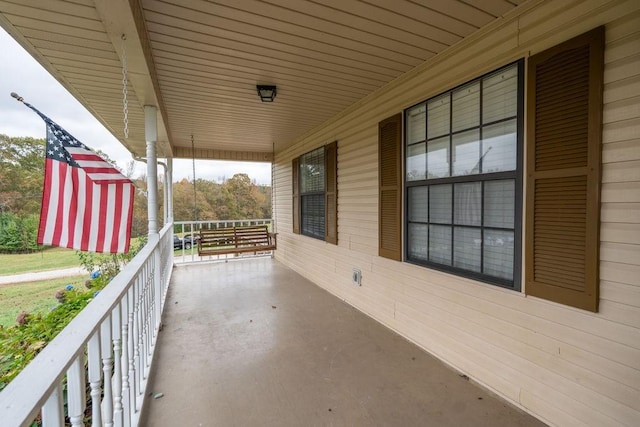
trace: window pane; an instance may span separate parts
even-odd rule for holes
[[[407,181],[422,180],[426,178],[426,155],[425,151],[426,143],[420,143],[418,144],[407,146],[406,173],[406,177]]]
[[[453,92],[453,111],[452,132],[479,126],[480,124],[480,83],[479,82],[465,86]]]
[[[427,147],[427,173],[429,179],[449,176],[449,147],[450,141],[449,136],[428,142]]]
[[[425,187],[413,187],[408,189],[408,217],[409,221],[428,222],[428,187],[424,186]]]
[[[451,227],[449,226],[429,225],[429,261],[446,265],[451,265]]]
[[[473,225],[478,226],[482,225],[481,206],[482,187],[480,182],[475,182],[473,183],[465,183],[455,184],[455,195],[454,218],[454,223],[460,225]]]
[[[408,255],[409,259],[427,261],[428,225],[410,223],[412,224],[408,224]]]
[[[452,140],[453,160],[453,176],[460,175],[478,174],[480,172],[479,163],[480,156],[479,153],[480,148],[479,135],[479,131],[478,129],[454,135]]]
[[[428,102],[427,112],[428,122],[427,132],[429,140],[430,139],[450,133],[450,97],[448,93]]]
[[[305,154],[300,157],[300,192],[303,193],[319,191],[324,191],[324,147],[320,148]]]
[[[324,239],[325,229],[325,198],[323,193],[318,195],[305,195],[301,196],[302,235],[303,234]]]
[[[407,199],[403,221],[406,234],[405,250],[407,259],[416,263],[443,269],[506,286],[511,282],[516,289],[519,280],[514,281],[515,267],[521,260],[515,258],[514,241],[520,224],[515,212],[521,197],[520,191],[516,188],[522,159],[521,143],[523,118],[520,103],[523,93],[519,72],[520,62],[475,79],[405,110],[405,195]]]
[[[429,194],[430,222],[447,224],[451,224],[452,220],[452,184],[445,184],[443,185],[434,185],[429,187]]]
[[[484,252],[483,271],[485,274],[509,280],[513,280],[514,237],[514,233],[509,231],[504,231],[485,229],[484,234]]]
[[[482,170],[483,173],[490,173],[494,172],[515,170],[517,161],[516,155],[517,139],[517,128],[516,119],[509,121],[489,126],[483,128],[483,138],[482,145],[483,149]]]
[[[483,114],[483,123],[489,123],[498,120],[510,117],[515,117],[517,113],[517,66],[513,66],[496,74],[486,77],[483,81],[483,104],[482,108]]]
[[[407,143],[409,144],[426,140],[426,104],[422,104],[407,111]]]
[[[501,180],[499,181],[489,181],[485,183],[484,204],[484,226],[514,229],[515,209],[515,180]]]
[[[481,272],[481,229],[461,227],[455,227],[454,232],[454,266],[468,270],[477,272]]]

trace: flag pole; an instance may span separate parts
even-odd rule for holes
[[[22,102],[24,103],[24,99],[16,93],[15,92],[11,92],[11,97],[15,98],[17,101]]]

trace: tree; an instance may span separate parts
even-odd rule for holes
[[[11,137],[4,135],[0,135],[0,212],[10,212],[20,215],[39,214],[42,191],[44,171],[44,158],[45,140],[28,137]]]
[[[22,251],[36,249],[35,243],[41,202],[44,171],[44,160],[45,140],[26,137],[10,137],[0,134],[0,250],[9,251]],[[271,186],[258,186],[246,173],[239,173],[221,183],[202,179],[196,179],[194,195],[194,182],[186,179],[174,183],[173,188],[174,219],[180,221],[207,220],[225,220],[267,218],[271,218]],[[134,178],[135,163],[132,159],[123,169],[123,174],[131,179],[137,188],[134,197],[134,209],[132,227],[132,237],[143,236],[148,233],[147,210],[147,184],[145,175]],[[159,182],[157,211],[160,227],[163,219],[163,185]],[[96,152],[111,164],[117,166],[103,151]]]
[[[229,207],[231,219],[264,218],[271,218],[271,201],[270,186],[268,191],[263,187],[258,186],[255,182],[251,180],[247,174],[246,173],[236,174],[222,185],[223,189],[223,193],[226,197],[226,205]]]
[[[148,227],[147,214],[148,210],[147,199],[147,183],[145,175],[142,175],[137,178],[131,178],[136,188],[134,195],[133,215],[132,222],[132,228],[131,233],[132,237],[144,236],[148,234]]]

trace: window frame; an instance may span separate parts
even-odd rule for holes
[[[405,130],[402,142],[402,178],[403,182],[404,210],[402,218],[404,243],[403,245],[405,262],[449,273],[517,291],[521,291],[522,275],[523,201],[524,193],[523,185],[524,153],[524,127],[525,111],[524,107],[525,71],[525,59],[519,59],[409,106],[403,112],[403,126]],[[428,102],[446,94],[450,96],[458,89],[481,81],[486,77],[500,72],[515,65],[517,70],[516,131],[516,170],[454,176],[450,173],[448,177],[428,178],[411,181],[407,180],[407,157],[409,132],[408,123],[408,114],[411,109],[422,104],[428,105]],[[481,183],[481,204],[482,220],[480,226],[470,226],[476,229],[480,229],[482,246],[480,264],[483,265],[484,249],[484,229],[501,229],[497,227],[484,226],[484,182],[500,180],[515,180],[514,197],[514,229],[513,281],[453,266],[453,259],[455,236],[454,230],[456,226],[454,209],[455,197],[453,187],[458,183]],[[446,225],[451,226],[451,255],[452,265],[439,264],[431,261],[412,258],[409,253],[409,224],[417,222],[408,220],[410,216],[409,193],[411,188],[420,187],[430,187],[440,184],[450,184],[452,188],[451,202],[452,206],[451,223]],[[482,124],[482,107],[483,91],[481,86],[479,95],[480,119],[478,126],[453,131],[453,102],[449,106],[449,146],[448,161],[449,171],[453,172],[453,136],[475,129],[481,131],[483,127],[514,121],[513,117],[500,119],[486,124]],[[427,153],[428,136],[428,123],[425,123],[425,153]],[[427,220],[424,224],[434,224]],[[427,254],[429,253],[427,239]]]
[[[299,156],[299,170],[298,174],[299,184],[300,210],[300,234],[309,237],[315,238],[321,240],[325,240],[326,232],[326,203],[325,199],[326,191],[326,150],[324,146],[321,146],[305,153]],[[321,182],[322,190],[304,191],[302,183],[303,176],[302,169],[304,165],[303,158],[311,153],[318,152],[322,160],[319,164],[322,168],[322,178]],[[305,229],[304,214],[304,202],[305,198],[322,198],[322,203],[323,219],[322,234],[317,233],[313,233]]]
[[[292,160],[292,170],[293,222],[293,233],[302,235],[324,241],[331,244],[338,245],[338,231],[337,218],[338,210],[337,201],[338,197],[337,178],[337,161],[338,143],[335,141],[306,152]],[[323,172],[322,189],[302,192],[302,175],[301,171],[303,164],[302,159],[306,156],[317,151],[321,151]],[[323,234],[310,232],[304,230],[303,200],[308,197],[322,197],[324,226]]]

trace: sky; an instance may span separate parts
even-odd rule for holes
[[[102,150],[123,169],[132,159],[131,155],[117,139],[70,94],[34,59],[8,34],[0,27],[0,50],[3,54],[3,59],[0,63],[0,134],[16,137],[46,138],[45,124],[39,116],[10,96],[10,92],[15,92],[79,140],[94,150]],[[271,184],[271,165],[267,163],[212,161],[196,160],[196,178],[218,181],[231,177],[236,173],[247,173],[252,180],[259,184]],[[174,159],[174,181],[193,178],[192,160]],[[136,161],[135,177],[146,173],[146,164]],[[159,166],[158,173],[163,171]]]

